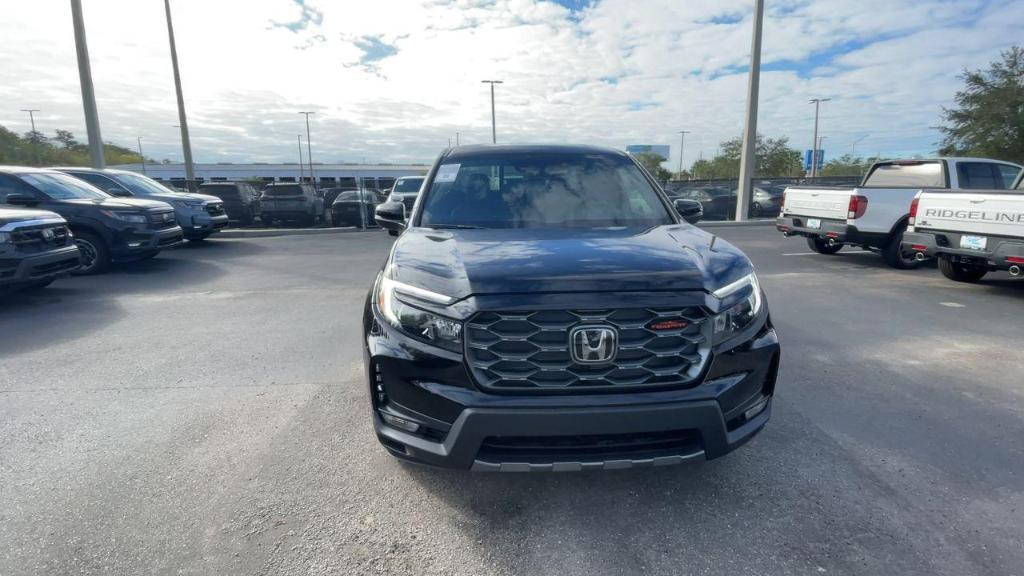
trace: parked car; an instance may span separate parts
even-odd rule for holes
[[[407,211],[411,212],[414,204],[425,178],[420,176],[398,177],[387,199],[390,202],[400,202],[405,205]]]
[[[354,190],[358,190],[359,188],[355,186],[337,186],[339,187],[321,188],[320,193],[321,191],[324,201],[324,205],[328,207],[332,206],[334,201],[340,193]]]
[[[610,149],[576,146],[466,146],[445,151],[433,166],[411,215],[396,201],[379,206],[376,221],[401,233],[368,295],[364,313],[364,354],[373,423],[379,441],[395,457],[434,465],[479,470],[560,471],[658,465],[722,456],[751,439],[769,420],[780,351],[764,297],[749,259],[733,245],[687,222],[699,218],[700,204],[683,198],[670,202],[659,186],[629,155]]]
[[[995,160],[972,158],[934,158],[885,161],[874,164],[859,187],[787,187],[782,212],[776,222],[777,229],[787,236],[804,236],[811,250],[821,254],[835,254],[848,244],[879,251],[886,263],[897,269],[914,268],[919,261],[916,252],[904,249],[902,240],[909,222],[909,208],[913,199],[921,189],[1004,189],[1011,185],[1021,171],[1020,165]]]
[[[81,254],[81,265],[74,274],[95,274],[104,271],[112,261],[127,261],[151,258],[162,250],[183,243],[182,230],[177,224],[173,208],[165,202],[132,198],[115,198],[84,181],[55,170],[18,167],[0,167],[0,202],[10,205],[37,208],[57,213],[66,220]]]
[[[109,169],[101,170],[77,167],[55,169],[85,181],[112,196],[120,198],[134,198],[154,200],[165,202],[174,208],[177,223],[182,229],[184,238],[191,241],[201,241],[225,227],[229,221],[223,201],[215,196],[171,191],[163,185],[143,175],[128,171]]]
[[[305,183],[270,183],[264,189],[260,199],[261,219],[265,224],[269,225],[276,221],[289,221],[308,226],[315,224],[323,219],[325,211],[322,195],[317,192],[312,185]]]
[[[749,212],[750,216],[755,218],[762,217],[766,215],[777,216],[781,210],[785,187],[775,186],[755,186],[752,193],[751,204]]]
[[[222,201],[229,221],[236,222],[243,226],[250,226],[260,213],[260,191],[252,184],[248,182],[207,182],[199,186],[199,193],[217,197]]]
[[[903,238],[904,249],[917,254],[919,259],[938,256],[939,270],[949,279],[961,282],[977,282],[990,271],[1005,270],[1016,278],[1024,274],[1024,173],[1010,189],[998,189],[957,192],[937,190],[924,190],[918,193],[911,205],[909,227]]]
[[[333,226],[355,226],[359,227],[375,225],[375,209],[380,203],[378,196],[369,189],[361,189],[353,191],[346,191],[339,194],[331,205],[331,221]]]
[[[693,200],[698,202],[702,205],[704,217],[710,220],[731,220],[735,215],[737,195],[735,191],[727,187],[710,185],[676,189],[673,197]]]
[[[49,211],[22,209],[0,206],[0,294],[16,291],[36,290],[47,286],[57,279],[70,273],[80,266],[79,249],[75,244],[66,222],[60,215]],[[0,203],[4,202],[13,189],[0,173]]]

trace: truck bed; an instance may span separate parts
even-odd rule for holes
[[[924,190],[918,197],[917,214],[914,226],[915,230],[922,230],[976,234],[988,236],[1017,237],[1024,237],[1024,191],[1016,190],[977,190],[969,192],[934,190]]]

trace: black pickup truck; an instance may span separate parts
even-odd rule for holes
[[[54,212],[9,208],[0,206],[0,294],[16,291],[36,290],[45,287],[60,277],[68,274],[80,266],[79,251],[63,218]]]
[[[114,198],[85,182],[63,173],[46,169],[0,166],[0,204],[37,208],[54,212],[63,217],[74,236],[74,241],[81,253],[81,266],[76,270],[76,274],[94,274],[104,271],[112,261],[140,260],[154,256],[162,250],[183,243],[182,229],[177,225],[173,208],[164,202],[131,198]]]

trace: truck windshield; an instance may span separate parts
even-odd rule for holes
[[[275,196],[300,196],[303,194],[301,186],[297,185],[283,185],[279,186],[268,187],[264,192],[264,195],[272,197]]]
[[[639,168],[628,158],[611,154],[589,153],[532,153],[502,154],[476,156],[440,165],[428,191],[420,221],[420,226],[431,227],[533,228],[587,227],[648,227],[673,223],[667,208]]]
[[[423,182],[424,178],[402,178],[396,182],[393,192],[404,193],[413,193],[418,192]]]
[[[921,162],[905,162],[877,164],[864,182],[864,187],[914,187],[943,188],[947,187],[941,161],[923,161]]]
[[[110,198],[108,194],[83,181],[71,176],[63,174],[32,173],[20,175],[24,180],[53,200],[64,200],[79,199],[96,200]]]
[[[236,185],[227,185],[221,184],[223,185],[206,185],[200,186],[199,191],[200,193],[213,195],[225,200],[229,199],[234,200],[240,199],[241,196]]]
[[[145,176],[133,174],[113,174],[112,177],[119,183],[130,190],[133,194],[143,196],[153,195],[157,194],[160,195],[169,193],[171,190],[151,179]]]

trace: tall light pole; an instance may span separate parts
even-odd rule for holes
[[[495,84],[501,84],[504,82],[500,80],[484,80],[480,82],[490,84],[491,100],[492,124],[492,143],[496,145],[496,131],[495,108],[495,90],[494,88]]]
[[[460,134],[457,130],[456,135],[456,146],[459,146],[460,144]]]
[[[34,113],[41,111],[38,109],[21,109],[20,111],[28,113],[30,117],[31,131],[34,150],[37,164],[41,164],[40,152],[39,147],[39,142],[37,137],[35,124],[34,121]]]
[[[298,148],[299,160],[299,168],[300,172],[299,179],[299,183],[301,183],[304,177],[303,156],[301,143],[302,141],[302,136],[300,133],[297,137]]]
[[[194,168],[182,89],[171,13],[170,0],[164,0],[174,81],[176,93],[183,152],[186,173],[187,187],[191,186],[195,179]]]
[[[815,154],[817,154],[817,150],[822,150],[822,164],[824,159],[823,154],[823,142],[828,136],[819,136],[817,146]],[[817,156],[815,156],[815,160],[814,164],[817,165]]]
[[[679,180],[683,179],[682,175],[683,169],[683,158],[685,147],[685,135],[691,131],[682,130],[678,132],[681,136],[680,154],[678,170],[678,176]]]
[[[759,82],[764,6],[764,0],[755,0],[753,23],[751,57],[748,85],[747,108],[739,177],[736,213],[736,221],[747,219],[752,190],[752,178],[756,163],[756,150],[757,120],[759,93]]]
[[[864,135],[863,135],[852,143],[851,148],[851,154],[850,152],[851,159],[856,158],[855,153],[855,149],[857,144],[862,141],[867,137],[870,135],[866,134]]]
[[[311,144],[310,133],[309,116],[316,113],[315,112],[305,111],[300,111],[299,113],[305,116],[306,125],[307,157],[309,164],[309,169],[310,177],[315,189],[318,189],[316,181],[311,152]]]
[[[146,174],[146,166],[145,157],[143,153],[143,150],[141,142],[141,136],[138,136],[137,138],[139,154],[141,159],[142,169],[143,174]]]
[[[812,178],[817,176],[818,153],[818,133],[819,117],[820,103],[831,101],[831,98],[815,98],[817,99],[812,99],[808,102],[815,104],[814,134],[812,142],[811,169],[811,176]]]
[[[92,78],[82,9],[80,0],[71,0],[72,15],[78,65],[84,112],[86,124],[91,164],[93,168],[100,169],[105,168],[104,150],[101,136]]]

